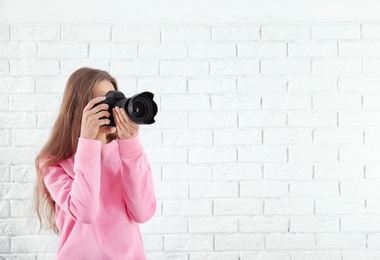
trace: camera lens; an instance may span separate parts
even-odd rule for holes
[[[157,106],[155,102],[153,100],[153,94],[149,92],[144,92],[134,96],[128,101],[127,108],[128,113],[133,121],[139,124],[151,124],[155,122],[154,118],[157,113]]]

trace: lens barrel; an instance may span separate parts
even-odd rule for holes
[[[98,104],[104,103],[109,105],[110,118],[111,123],[106,126],[115,126],[115,123],[112,112],[113,108],[117,106],[117,107],[124,108],[128,115],[135,123],[140,124],[152,124],[155,122],[154,118],[157,113],[158,109],[157,105],[153,99],[154,98],[154,94],[150,92],[143,92],[135,95],[127,99],[124,94],[120,91],[109,91],[106,95],[106,100]]]

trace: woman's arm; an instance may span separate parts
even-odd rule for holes
[[[74,169],[75,174],[74,178],[70,177],[61,166],[58,165],[49,167],[44,171],[43,176],[44,182],[52,198],[59,207],[68,215],[76,221],[87,224],[91,224],[95,221],[99,207],[100,201],[99,195],[100,193],[101,168],[100,164],[101,142],[96,140],[81,138],[79,138],[78,147],[74,159]]]
[[[130,139],[117,139],[118,143],[121,162],[121,175],[124,188],[125,191],[124,196],[127,207],[128,213],[132,220],[139,223],[143,223],[149,220],[154,215],[156,208],[156,198],[155,196],[151,168],[147,160],[147,158],[139,139],[138,134],[136,136]]]

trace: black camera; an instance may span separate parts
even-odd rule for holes
[[[118,91],[109,91],[106,95],[106,99],[102,102],[96,105],[103,104],[108,104],[109,106],[110,117],[109,118],[111,123],[106,126],[116,126],[115,123],[112,112],[113,108],[117,106],[117,107],[124,108],[128,115],[135,123],[140,124],[152,124],[155,122],[154,118],[157,113],[157,104],[153,101],[154,94],[150,92],[143,92],[135,95],[130,98],[126,98],[122,92]]]

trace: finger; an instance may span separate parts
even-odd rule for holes
[[[128,125],[129,125],[133,128],[136,129],[140,126],[134,122],[129,116],[124,109],[125,108],[122,108],[120,109],[121,113],[125,119]]]
[[[92,109],[95,105],[96,104],[101,102],[105,100],[107,98],[104,96],[100,96],[102,97],[98,97],[93,99],[85,106],[84,111],[88,111]]]
[[[127,129],[131,129],[133,127],[128,123],[127,119],[121,111],[121,109],[117,107],[116,109],[118,116],[119,122],[123,127]]]
[[[101,119],[97,121],[97,126],[99,127],[103,125],[107,125],[110,124],[110,120],[108,119]]]
[[[125,124],[124,124],[123,120],[119,111],[119,109],[117,106],[114,110],[114,115],[115,113],[114,119],[115,117],[117,125],[120,129],[120,127],[125,128],[126,128]]]
[[[103,111],[105,110],[101,111],[91,116],[92,118],[99,119],[103,117],[109,118],[110,117],[110,113],[107,111]]]

